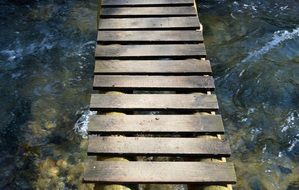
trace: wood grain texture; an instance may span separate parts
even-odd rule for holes
[[[215,133],[220,134],[224,133],[224,129],[221,117],[220,115],[119,115],[115,116],[107,115],[94,115],[90,117],[88,132],[91,134],[100,133],[193,133],[191,134],[200,133]]]
[[[218,110],[218,105],[217,100],[215,95],[210,95],[188,94],[123,94],[119,95],[97,94],[93,94],[91,97],[90,109],[93,110]]]
[[[138,43],[145,42],[150,43],[148,42],[157,43],[168,43],[172,42],[173,43],[175,42],[180,43],[185,42],[183,43],[191,42],[195,43],[196,42],[203,42],[203,38],[202,33],[201,31],[191,30],[187,30],[159,31],[155,30],[153,31],[102,31],[98,32],[98,39],[97,37],[98,42],[117,42]]]
[[[206,157],[211,156],[230,156],[231,152],[229,145],[226,141],[224,141],[217,139],[193,138],[188,138],[148,137],[105,137],[89,135],[88,155],[93,155],[101,154],[116,155],[163,155],[182,156],[182,155]]]
[[[206,56],[206,52],[205,48],[203,44],[181,44],[179,45],[97,45],[95,54],[97,58],[107,58],[111,59],[115,58],[167,58],[171,57],[182,58],[197,58]]]
[[[193,183],[203,185],[213,185],[232,184],[236,182],[236,177],[233,164],[229,163],[218,163],[196,162],[118,162],[108,161],[102,162],[90,161],[86,167],[83,179],[86,182],[117,183],[176,183],[180,184],[189,183]]]
[[[215,88],[214,83],[213,77],[209,76],[153,76],[123,75],[94,75],[94,81],[93,85],[94,89],[109,89],[113,90],[120,89],[152,89],[161,90],[165,89],[182,90],[198,90],[202,89],[207,90],[211,90]]]
[[[164,156],[185,158],[209,158],[195,162],[182,162],[170,161],[160,162],[150,161],[146,162],[94,161],[88,162],[85,168],[83,179],[84,182],[101,184],[106,188],[105,184],[138,184],[143,183],[215,185],[224,185],[236,183],[236,177],[233,164],[229,163],[210,162],[210,158],[217,158],[230,157],[231,151],[228,142],[215,137],[205,138],[207,134],[223,134],[224,130],[221,115],[202,115],[192,114],[198,111],[218,111],[218,103],[215,95],[197,93],[192,94],[187,92],[212,90],[215,88],[213,78],[209,76],[203,76],[211,73],[210,61],[199,59],[206,57],[206,53],[200,24],[194,4],[195,0],[102,0],[101,18],[98,24],[98,35],[95,55],[96,59],[94,84],[94,88],[102,93],[106,90],[112,90],[138,93],[136,94],[120,94],[116,93],[98,94],[92,94],[90,104],[90,110],[99,111],[99,115],[91,115],[88,130],[89,136],[88,155],[105,156],[129,157],[144,156],[148,157],[157,156]],[[172,114],[170,115],[135,115],[148,113],[143,111],[162,111],[158,114]],[[150,94],[146,91],[141,90],[149,90],[153,93],[159,93],[163,90],[169,91],[169,94]],[[122,112],[134,115],[116,114],[104,114],[108,112]],[[179,92],[183,94],[174,94],[173,90]]]
[[[196,11],[194,7],[190,6],[186,7],[127,7],[107,8],[102,8],[101,11],[101,16],[104,17],[137,17],[135,16],[149,17],[158,16],[156,17],[169,16],[196,16]]]
[[[194,1],[192,0],[150,0],[152,1],[146,0],[103,0],[101,5],[104,7],[107,6],[160,6],[180,5],[194,5]]]
[[[96,60],[95,67],[95,71],[94,69],[95,74],[211,74],[212,72],[210,63],[208,60],[188,59],[186,60],[150,60],[146,61],[142,60]]]
[[[151,18],[104,18],[100,19],[99,26],[99,30],[109,30],[116,29],[120,30],[129,29],[183,29],[199,29],[200,27],[200,23],[197,17],[160,17],[162,18],[157,17],[153,17]]]

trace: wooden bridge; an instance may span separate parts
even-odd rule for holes
[[[90,109],[99,113],[91,117],[89,125],[89,138],[88,155],[97,156],[97,161],[87,161],[83,181],[89,183],[104,184],[187,184],[206,185],[222,185],[226,186],[236,182],[234,167],[232,163],[227,163],[224,157],[229,157],[231,153],[229,143],[223,138],[224,130],[221,116],[216,114],[218,107],[217,99],[213,93],[214,85],[210,63],[206,58],[206,51],[203,42],[202,28],[198,18],[196,7],[193,0],[102,0],[96,51],[96,59],[94,77],[94,89],[99,92],[91,96]]]

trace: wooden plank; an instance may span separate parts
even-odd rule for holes
[[[115,89],[113,90],[120,89],[156,89],[161,90],[165,89],[182,90],[196,90],[201,89],[210,90],[215,88],[214,81],[212,76],[155,76],[121,75],[94,75],[94,81],[93,85],[94,89]]]
[[[148,60],[150,61],[144,60],[133,60],[135,61],[127,60],[96,60],[95,67],[95,74],[212,74],[210,63],[208,60],[189,59],[187,60]]]
[[[189,7],[130,7],[106,8],[102,8],[101,11],[101,16],[104,17],[131,17],[140,16],[144,17],[163,16],[196,16],[197,14],[195,8],[191,6],[187,6]]]
[[[185,42],[183,43],[191,42],[195,43],[196,42],[203,42],[203,36],[201,31],[191,30],[183,30],[177,31],[173,30],[175,31],[102,31],[98,32],[98,36],[97,41],[100,42],[119,42],[136,43],[145,42],[164,43],[175,42],[180,43]]]
[[[184,156],[199,156],[203,157],[214,156],[230,156],[231,152],[228,142],[217,139],[195,138],[188,138],[150,137],[111,137],[113,136],[108,137],[94,136],[89,136],[88,154],[91,155],[105,154],[114,155],[124,154],[127,155],[161,155]]]
[[[129,29],[183,29],[199,29],[200,27],[199,19],[196,17],[162,17],[160,18],[156,17],[152,17],[150,18],[104,18],[100,19],[99,26],[99,30],[109,30],[116,29],[120,30]]]
[[[90,116],[88,132],[91,134],[98,133],[193,133],[224,133],[224,129],[221,117],[220,115],[112,115],[94,115]]]
[[[191,183],[203,185],[217,185],[234,184],[236,181],[236,176],[233,164],[231,163],[191,162],[131,162],[109,161],[90,161],[87,165],[83,177],[84,182],[96,183],[94,182],[106,183],[169,183],[187,184]]]
[[[180,44],[178,45],[97,45],[95,54],[97,58],[110,58],[108,59],[115,58],[142,58],[140,57],[147,58],[167,58],[171,57],[182,58],[195,58],[202,57],[206,56],[206,52],[205,48],[203,44]]]
[[[194,1],[192,0],[150,0],[152,1],[144,0],[103,0],[101,4],[103,6],[164,6],[177,5],[175,6],[182,5],[194,5]]]
[[[189,111],[196,110],[218,110],[218,105],[217,100],[215,95],[188,94],[128,94],[114,95],[108,94],[92,94],[91,98],[90,109],[93,110],[146,110],[191,110]]]

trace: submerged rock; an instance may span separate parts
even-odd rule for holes
[[[299,181],[291,183],[290,184],[287,188],[287,190],[298,190],[299,188]]]
[[[164,184],[149,184],[147,185],[143,185],[141,189],[144,190],[185,190],[188,188],[184,185],[180,185]]]
[[[52,122],[46,122],[45,124],[45,128],[48,129],[52,129],[56,127],[56,123]]]
[[[57,9],[54,5],[45,5],[38,7],[34,9],[30,12],[28,13],[27,18],[31,19],[29,20],[34,20],[47,21],[51,18],[52,18]]]
[[[226,186],[207,186],[205,187],[201,187],[196,190],[228,190],[230,189]]]
[[[131,190],[131,189],[125,186],[119,185],[95,185],[95,186],[94,190]]]
[[[288,174],[292,173],[292,170],[288,168],[282,166],[278,166],[279,170],[284,174]]]
[[[67,175],[66,179],[67,183],[74,185],[78,185],[80,182],[80,180],[79,180],[84,170],[84,166],[83,163],[81,163],[74,165],[70,166],[68,172],[67,170]]]
[[[267,189],[259,179],[255,178],[251,180],[250,181],[250,188],[254,190],[260,190]]]
[[[78,189],[81,190],[94,190],[94,184],[80,184]]]
[[[61,159],[57,161],[56,164],[59,168],[66,169],[68,165],[67,161],[66,161],[62,159]]]
[[[57,176],[59,172],[58,166],[57,168],[56,166],[56,162],[50,158],[45,159],[47,160],[42,161],[38,164],[38,168],[40,173],[40,176],[45,177],[57,177]]]
[[[65,186],[65,185],[61,179],[60,180],[59,175],[60,173],[59,168],[54,160],[48,157],[46,160],[40,161],[37,167],[38,167],[38,179],[36,180],[35,185],[36,189],[41,189],[39,190],[48,189],[52,189],[63,190]]]

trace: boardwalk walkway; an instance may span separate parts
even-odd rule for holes
[[[88,161],[84,175],[84,181],[90,183],[114,184],[167,183],[179,184],[220,185],[234,184],[236,180],[233,164],[225,162],[225,157],[229,157],[231,153],[229,143],[223,139],[224,130],[221,116],[216,114],[218,107],[217,99],[213,93],[214,85],[210,63],[206,58],[206,51],[203,42],[202,29],[193,0],[103,0],[102,4],[96,51],[96,60],[94,76],[94,89],[99,91],[91,96],[90,110],[98,111],[98,115],[92,116],[89,125],[89,139],[88,154],[98,156],[98,161]],[[102,159],[109,157],[122,157],[131,161],[114,161]]]

